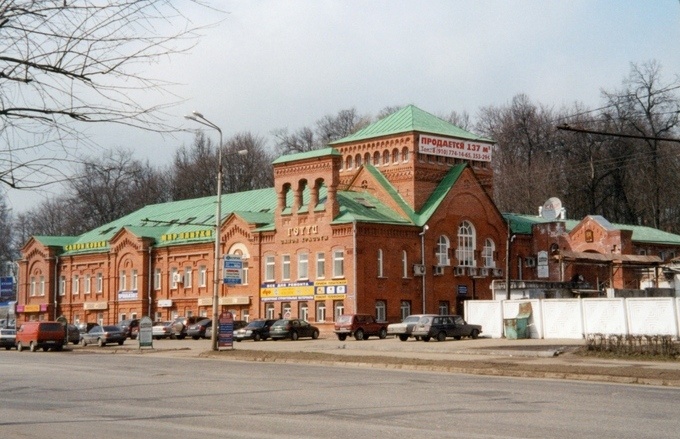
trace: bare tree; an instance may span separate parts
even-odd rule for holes
[[[346,110],[341,110],[335,115],[327,115],[316,121],[316,128],[304,127],[290,134],[286,128],[274,130],[273,133],[277,140],[276,146],[276,152],[280,155],[310,151],[326,147],[328,143],[350,135],[364,127],[370,123],[371,119],[365,116],[359,116],[355,108],[351,108]]]
[[[273,168],[272,163],[274,159],[271,153],[267,151],[264,139],[249,132],[244,132],[235,135],[226,141],[223,167],[224,171],[223,176],[225,180],[223,186],[225,193],[240,192],[249,190],[273,187],[274,183]],[[243,156],[237,153],[242,150],[248,150],[247,154]]]
[[[554,118],[552,110],[532,103],[526,95],[521,94],[514,97],[509,106],[481,108],[477,131],[496,141],[494,152],[494,197],[500,209],[508,211],[527,212],[534,212],[548,197],[558,195],[561,191],[560,183],[551,178],[558,173],[555,166],[559,163],[553,159],[559,140],[552,122]]]
[[[661,74],[661,66],[655,60],[640,65],[632,63],[630,75],[624,80],[623,89],[616,92],[602,92],[612,110],[607,116],[618,121],[619,133],[639,135],[643,138],[637,142],[638,148],[645,149],[648,154],[647,159],[637,161],[637,171],[646,183],[646,190],[640,191],[640,202],[645,204],[645,211],[649,213],[640,221],[656,228],[662,228],[665,215],[663,205],[669,205],[669,201],[677,203],[676,191],[677,183],[676,174],[666,172],[669,166],[674,170],[673,162],[677,154],[670,144],[660,138],[671,138],[679,133],[680,121],[680,100],[676,93],[680,86],[680,76],[672,83],[664,83]]]
[[[168,200],[163,196],[166,192],[162,186],[162,180],[148,163],[143,163],[132,158],[132,151],[116,150],[107,154],[104,158],[87,161],[78,176],[69,182],[69,205],[78,212],[81,223],[85,230],[94,228],[117,219],[148,204],[153,204]]]
[[[187,51],[197,42],[199,28],[194,27],[176,4],[169,0],[123,0],[102,2],[95,0],[4,0],[0,5],[0,182],[18,189],[34,188],[65,178],[63,164],[71,161],[79,164],[78,145],[89,144],[84,132],[84,123],[115,123],[161,132],[172,130],[164,121],[162,111],[171,101],[151,107],[140,105],[135,99],[140,93],[161,92],[167,93],[169,84],[139,74],[140,67],[166,56]],[[202,0],[185,0],[204,7]]]
[[[210,139],[200,130],[196,135],[191,149],[183,146],[176,152],[173,164],[168,171],[168,178],[171,182],[171,189],[172,199],[177,200],[196,198],[215,194],[217,173],[216,163],[217,159],[217,151]]]

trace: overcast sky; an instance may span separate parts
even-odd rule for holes
[[[172,90],[187,100],[176,108],[175,123],[190,128],[197,127],[182,117],[196,109],[223,129],[225,138],[245,130],[264,137],[273,148],[271,131],[282,127],[294,131],[340,110],[355,107],[360,114],[374,115],[387,106],[413,104],[436,115],[467,111],[474,118],[481,107],[506,105],[516,94],[526,93],[533,102],[558,107],[579,102],[592,109],[602,104],[601,90],[617,90],[629,73],[631,62],[659,61],[667,83],[680,73],[680,0],[538,1],[487,0],[409,1],[358,1],[315,0],[311,1],[212,1],[226,12],[221,23],[207,31],[193,52],[150,67],[149,75],[180,84]],[[97,126],[90,133],[104,149],[121,147],[133,149],[136,157],[160,165],[169,165],[178,146],[192,144],[192,134],[166,139],[154,134]],[[9,204],[17,213],[33,206],[43,196],[54,196],[56,188],[36,194],[8,191]],[[190,12],[200,22],[214,21],[215,14]]]

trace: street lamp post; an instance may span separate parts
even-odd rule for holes
[[[199,112],[193,111],[192,115],[184,116],[188,119],[203,125],[217,130],[219,134],[218,155],[217,195],[216,204],[216,210],[214,252],[214,270],[212,310],[212,325],[211,344],[213,352],[218,350],[218,323],[219,315],[218,311],[219,303],[219,290],[220,248],[221,203],[222,169],[222,156],[223,134],[221,129],[216,125],[208,120]],[[237,154],[242,155],[248,154],[246,149],[237,152]]]

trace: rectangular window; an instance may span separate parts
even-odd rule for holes
[[[316,255],[316,278],[321,279],[325,278],[325,253],[323,252],[318,252]]]
[[[171,289],[177,289],[177,287],[179,276],[177,269],[178,268],[172,268],[170,272]]]
[[[309,277],[308,275],[309,257],[308,253],[300,253],[298,256],[298,279],[308,279]]]
[[[274,281],[275,279],[275,257],[270,255],[265,257],[265,281]]]
[[[73,275],[72,282],[72,294],[75,295],[79,294],[79,276],[77,275]]]
[[[384,275],[384,266],[383,251],[382,249],[378,249],[377,258],[377,263],[378,267],[377,276],[381,279]]]
[[[45,295],[45,278],[44,276],[40,276],[40,284],[39,295],[44,297]]]
[[[126,272],[124,271],[120,271],[119,274],[119,291],[125,290],[127,286]]]
[[[101,273],[97,273],[96,278],[96,290],[97,294],[102,294],[103,290],[103,274]]]
[[[84,280],[84,294],[89,295],[91,292],[91,276],[90,274],[86,274]]]
[[[30,296],[35,296],[36,294],[36,279],[32,276],[31,275],[30,282]]]
[[[154,289],[157,290],[161,289],[161,269],[157,268],[154,271]]]
[[[199,287],[205,287],[207,284],[207,268],[204,264],[199,267],[198,279],[198,283]]]
[[[248,260],[244,258],[242,261],[242,285],[247,285],[248,283]]]
[[[184,288],[191,288],[192,286],[192,271],[191,267],[185,267],[184,271],[183,280]]]
[[[131,275],[131,290],[137,290],[138,288],[138,274],[137,270],[132,270]]]
[[[333,277],[336,278],[340,277],[344,277],[344,250],[334,250],[333,255]]]
[[[403,320],[411,314],[411,302],[409,301],[401,301],[400,308],[401,316],[401,320]]]
[[[376,303],[375,309],[376,313],[376,320],[381,321],[386,321],[386,305],[385,301],[379,300]]]
[[[282,255],[282,280],[290,280],[291,278],[291,269],[290,265],[291,265],[290,255]]]
[[[442,315],[448,315],[449,313],[449,302],[447,301],[440,301],[439,304],[439,314]]]
[[[66,281],[65,276],[60,276],[59,283],[59,294],[60,296],[64,296],[65,295],[66,285]]]

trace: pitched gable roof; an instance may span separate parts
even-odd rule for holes
[[[400,110],[364,128],[349,136],[329,143],[331,145],[339,144],[362,140],[366,139],[410,132],[420,132],[440,135],[470,140],[476,140],[494,143],[493,141],[469,132],[431,114],[424,111],[413,105],[408,105]]]

